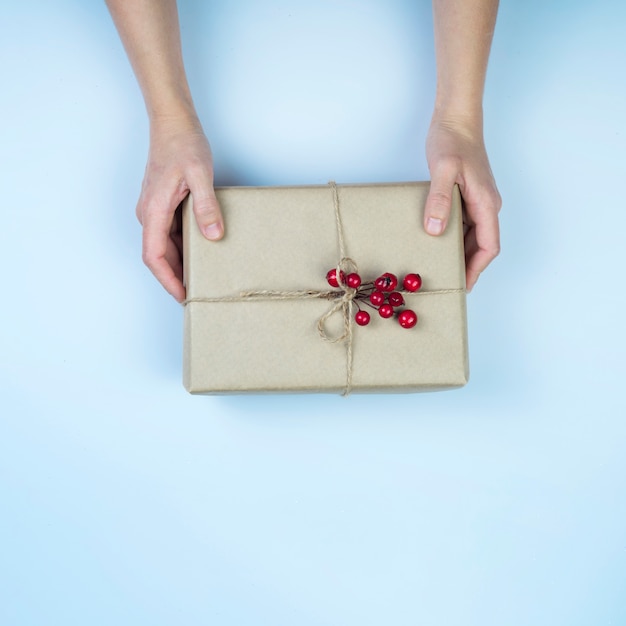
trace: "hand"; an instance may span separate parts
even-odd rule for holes
[[[186,298],[183,284],[181,221],[175,219],[176,209],[190,192],[194,196],[193,208],[200,231],[209,239],[216,240],[222,238],[224,231],[223,220],[213,187],[213,162],[209,144],[198,122],[162,120],[152,123],[149,157],[136,212],[138,218],[143,227],[143,261],[167,291],[181,303]]]
[[[500,243],[498,215],[502,202],[493,177],[484,145],[481,127],[456,121],[433,119],[427,139],[426,150],[431,179],[431,186],[425,209],[424,226],[430,235],[440,235],[445,229],[450,214],[453,185],[458,184],[463,199],[466,273],[466,286],[468,293],[472,289],[481,273],[500,252]]]

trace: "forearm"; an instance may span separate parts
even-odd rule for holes
[[[498,0],[433,0],[434,31],[437,66],[437,85],[434,117],[466,123],[482,131],[482,101],[488,60],[498,9]]]
[[[151,123],[172,119],[195,119],[196,115],[183,64],[176,0],[105,0],[123,43],[142,92]]]

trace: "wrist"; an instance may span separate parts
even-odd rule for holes
[[[430,125],[431,129],[436,128],[440,128],[445,129],[459,133],[465,136],[469,139],[482,140],[483,134],[483,122],[482,107],[474,108],[441,107],[435,106]]]
[[[204,133],[201,123],[192,104],[191,106],[178,106],[160,110],[149,115],[150,132],[151,136],[166,134],[175,134],[189,132],[199,132]]]

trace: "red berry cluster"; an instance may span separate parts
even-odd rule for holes
[[[327,282],[333,287],[339,287],[340,284],[357,290],[354,300],[357,304],[358,310],[355,316],[355,322],[359,325],[364,326],[370,323],[370,314],[359,307],[361,303],[377,310],[380,316],[384,318],[389,318],[396,315],[399,323],[403,328],[411,328],[415,326],[418,320],[416,313],[410,309],[405,309],[398,313],[394,309],[405,304],[403,292],[397,290],[398,284],[397,276],[388,272],[381,275],[373,282],[363,283],[358,273],[345,274],[342,270],[337,278],[337,269],[330,269],[326,276]],[[422,280],[419,274],[410,273],[404,276],[402,284],[404,292],[416,292],[421,288]]]

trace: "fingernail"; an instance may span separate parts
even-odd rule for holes
[[[431,235],[438,235],[442,233],[443,229],[443,221],[440,219],[432,217],[428,219],[426,227],[427,232]]]
[[[205,229],[205,236],[209,239],[219,239],[223,232],[221,224],[217,223],[209,224]]]

